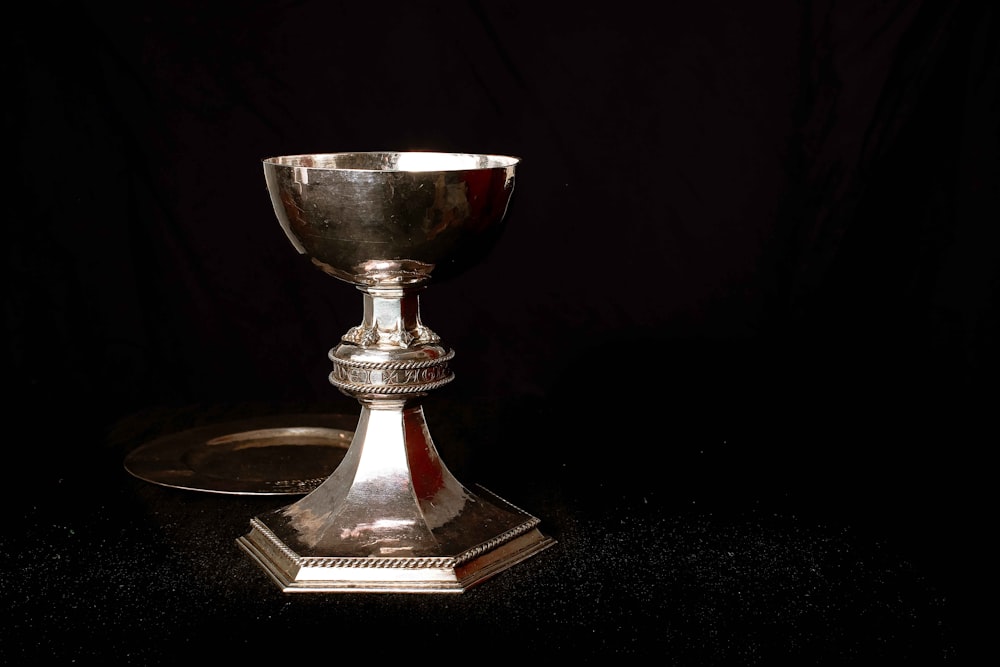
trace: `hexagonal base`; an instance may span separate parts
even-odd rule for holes
[[[461,593],[556,543],[554,539],[545,536],[537,529],[538,519],[526,514],[486,490],[493,504],[509,512],[523,516],[525,522],[486,542],[454,555],[446,554],[421,557],[372,557],[300,556],[274,534],[260,517],[251,520],[251,532],[237,539],[237,544],[251,556],[286,593],[303,592],[335,593],[342,592]],[[479,497],[478,502],[488,502],[485,495]]]

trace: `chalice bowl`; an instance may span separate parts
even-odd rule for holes
[[[513,191],[518,157],[414,151],[330,153],[282,156],[263,160],[266,183],[276,216],[295,249],[328,275],[355,286],[363,295],[363,321],[343,334],[328,356],[332,364],[329,383],[361,404],[359,423],[343,460],[325,481],[295,503],[250,519],[250,530],[236,541],[285,592],[365,592],[460,593],[556,543],[538,529],[540,520],[479,486],[475,492],[460,483],[445,466],[431,437],[422,406],[422,398],[455,378],[448,365],[454,354],[420,318],[420,293],[434,282],[455,276],[482,259],[497,242]]]

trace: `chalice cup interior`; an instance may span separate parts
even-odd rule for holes
[[[264,176],[276,216],[294,248],[327,274],[354,286],[363,293],[363,321],[343,334],[328,355],[332,365],[329,383],[361,404],[359,422],[344,459],[325,481],[295,503],[251,518],[249,532],[236,541],[285,592],[365,592],[460,593],[556,543],[538,529],[540,520],[481,487],[474,491],[461,484],[445,466],[431,437],[421,401],[430,391],[454,380],[448,365],[454,354],[421,320],[419,294],[433,282],[453,277],[480,261],[497,242],[513,191],[518,158],[510,156],[416,151],[307,154],[264,159]]]

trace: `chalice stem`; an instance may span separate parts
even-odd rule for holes
[[[352,444],[342,463],[326,481],[307,496],[282,511],[282,538],[303,555],[375,556],[404,557],[436,555],[443,546],[434,532],[462,512],[472,495],[463,488],[442,463],[427,428],[422,407],[410,404],[412,399],[386,398],[362,398],[362,411]]]
[[[428,392],[453,380],[448,364],[454,352],[439,345],[439,337],[420,322],[418,288],[364,288],[364,315],[362,324],[349,330],[328,355],[333,364],[329,382],[361,403],[360,419],[346,456],[329,478],[297,503],[251,520],[252,532],[238,541],[288,592],[306,590],[337,591],[366,590],[407,592],[460,591],[555,543],[537,530],[538,520],[483,489],[475,493],[461,484],[445,466],[431,437],[421,402]]]

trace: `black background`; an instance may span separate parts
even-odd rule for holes
[[[49,494],[44,471],[115,478],[123,445],[164,415],[205,406],[289,406],[352,411],[356,405],[329,386],[327,351],[360,318],[361,295],[298,258],[274,218],[259,162],[267,156],[312,152],[424,149],[508,154],[522,157],[504,237],[486,261],[453,281],[432,286],[422,297],[423,319],[456,351],[454,382],[426,399],[431,427],[457,429],[466,439],[438,444],[463,478],[486,479],[500,492],[565,486],[569,512],[627,522],[635,501],[660,519],[684,516],[697,501],[726,516],[752,510],[860,531],[924,577],[933,626],[955,628],[914,649],[922,611],[914,613],[903,651],[935,659],[963,654],[970,574],[981,571],[985,464],[996,434],[998,199],[997,24],[989,3],[945,2],[612,3],[442,2],[269,2],[33,3],[5,26],[6,195],[4,252],[7,454],[15,477],[29,480],[8,507],[18,517],[26,496]],[[7,553],[36,555],[42,548],[7,535]]]

